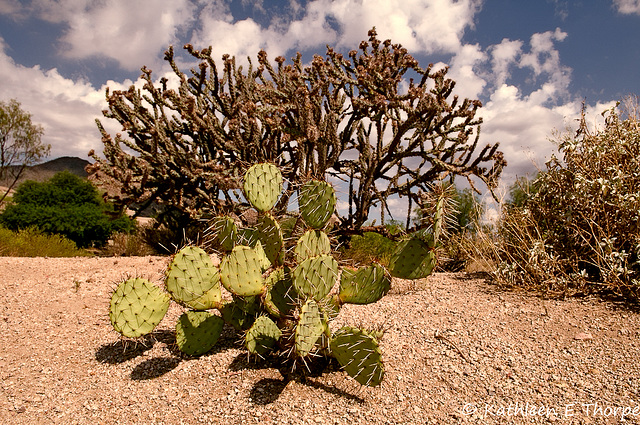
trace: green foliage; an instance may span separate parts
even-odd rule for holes
[[[605,113],[605,127],[594,133],[590,132],[583,117],[577,136],[563,135],[559,141],[559,151],[563,156],[562,161],[554,157],[547,163],[547,169],[539,175],[533,183],[534,189],[522,207],[518,205],[505,209],[499,230],[501,244],[498,277],[514,285],[528,286],[540,290],[562,293],[581,291],[588,292],[605,288],[614,293],[637,299],[640,295],[640,125],[637,114],[623,119],[615,108]]]
[[[31,115],[20,108],[20,103],[13,99],[8,102],[0,101],[0,185],[7,186],[10,191],[20,178],[27,166],[33,165],[43,158],[49,155],[51,146],[40,142],[44,131],[41,125],[32,124]],[[0,204],[7,200],[8,191],[0,194]]]
[[[246,347],[249,353],[263,356],[276,352],[294,362],[306,362],[320,355],[333,355],[351,376],[363,385],[378,386],[384,376],[378,340],[382,335],[344,326],[333,337],[329,322],[335,318],[344,303],[371,304],[382,298],[391,288],[391,275],[382,265],[375,264],[355,270],[344,270],[337,294],[331,292],[340,277],[339,264],[331,254],[330,238],[321,230],[333,212],[333,203],[327,208],[328,200],[335,199],[333,188],[326,183],[313,180],[304,190],[312,190],[315,195],[306,198],[299,208],[308,210],[300,215],[298,223],[305,227],[297,232],[293,225],[288,243],[304,246],[285,246],[280,227],[265,207],[276,203],[277,196],[270,189],[267,203],[260,195],[269,181],[280,182],[277,168],[262,163],[249,169],[245,191],[261,188],[246,198],[259,209],[257,230],[230,232],[220,217],[213,220],[213,228],[224,235],[212,235],[221,244],[225,252],[218,269],[200,248],[186,246],[173,257],[166,275],[165,286],[172,299],[188,308],[177,324],[178,347],[187,355],[200,355],[209,351],[219,336],[224,321],[243,333]],[[424,249],[410,254],[413,262],[404,261],[405,252],[395,254],[397,264],[392,261],[392,270],[402,269],[407,278],[423,278],[431,272],[435,258],[432,250],[438,238],[429,233],[431,244],[422,243]],[[132,300],[130,311],[121,312],[122,289],[113,294],[111,316],[138,318],[143,313],[153,316],[154,324],[162,309]],[[231,293],[232,301],[224,303],[220,297],[221,285]],[[426,234],[412,236],[406,244],[418,243]],[[143,328],[147,333],[152,331],[151,320],[146,320]],[[256,241],[252,246],[242,244],[248,239]],[[114,325],[115,329],[124,335],[123,326]],[[214,309],[218,310],[220,315],[205,311]],[[266,169],[269,178],[261,179]],[[257,235],[257,239],[252,237],[246,238],[246,234]],[[227,241],[234,234],[236,241]],[[278,230],[268,232],[265,227]]]
[[[341,249],[341,257],[352,261],[357,264],[370,264],[374,261],[388,267],[391,258],[397,246],[397,242],[390,239],[378,233],[372,232],[366,232],[362,235],[355,235],[351,238],[349,246]]]
[[[541,182],[540,178],[542,173],[538,173],[532,180],[526,177],[518,177],[514,183],[509,188],[509,197],[506,203],[507,207],[524,208],[527,201],[539,191]]]
[[[86,256],[90,255],[87,251],[79,249],[74,242],[60,235],[49,235],[43,233],[35,227],[28,228],[17,231],[13,231],[0,226],[0,255],[4,256],[21,257],[67,257]]]
[[[103,246],[113,232],[131,231],[134,227],[134,222],[124,215],[115,213],[113,206],[104,202],[95,187],[89,182],[68,172],[59,172],[46,182],[27,181],[19,186],[13,198],[13,203],[7,206],[0,216],[0,223],[10,229],[15,230],[36,227],[46,234],[60,234],[75,242],[80,247]]]

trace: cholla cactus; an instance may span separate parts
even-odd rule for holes
[[[382,333],[345,326],[332,334],[329,323],[338,313],[344,303],[367,304],[376,302],[390,290],[392,276],[415,279],[425,277],[431,273],[435,262],[435,239],[420,236],[401,243],[393,261],[390,274],[380,263],[356,269],[341,269],[331,254],[331,243],[324,229],[335,208],[336,200],[334,189],[326,182],[311,180],[299,189],[299,206],[301,218],[308,228],[292,247],[287,247],[279,222],[270,214],[282,189],[282,177],[277,167],[271,164],[261,163],[250,167],[244,178],[245,197],[260,214],[254,229],[238,229],[231,218],[221,217],[214,220],[211,229],[220,248],[226,252],[217,268],[201,248],[185,247],[174,256],[166,274],[165,285],[169,296],[142,279],[131,279],[121,284],[112,296],[110,317],[114,328],[126,337],[136,337],[151,332],[167,311],[169,298],[186,308],[175,327],[178,347],[187,355],[200,355],[209,351],[217,341],[225,321],[244,334],[245,345],[250,354],[262,356],[274,350],[303,363],[312,356],[333,355],[349,374],[362,385],[378,386],[385,375],[378,341]],[[221,285],[232,294],[232,302],[222,302]],[[219,310],[219,316],[209,310]]]

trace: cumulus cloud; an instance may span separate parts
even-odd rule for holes
[[[480,0],[371,0],[367,1],[349,0],[337,2],[329,0],[316,0],[308,3],[303,11],[297,2],[293,2],[296,17],[285,25],[277,17],[268,25],[264,26],[251,19],[235,21],[227,8],[207,7],[200,15],[199,29],[194,33],[192,41],[194,45],[213,45],[218,52],[234,55],[240,58],[248,56],[254,57],[260,49],[265,49],[274,57],[290,50],[303,50],[329,44],[338,48],[355,49],[366,36],[368,31],[375,26],[380,38],[385,39],[389,38],[415,53],[454,53],[461,49],[461,38],[466,30],[473,27],[473,20],[481,5]]]
[[[491,66],[493,78],[493,84],[498,87],[503,86],[511,74],[511,69],[515,64],[522,51],[523,42],[519,40],[515,40],[503,39],[501,43],[491,46],[488,50],[491,57]]]
[[[122,69],[136,71],[143,65],[155,65],[161,60],[164,49],[177,39],[178,33],[193,24],[196,8],[195,2],[188,0],[157,0],[153,2],[132,2],[128,0],[62,0],[58,1],[38,0],[24,1],[19,10],[12,10],[12,0],[0,9],[16,19],[24,19],[29,16],[55,23],[65,24],[66,28],[59,42],[61,53],[68,58],[83,59],[100,57],[115,61]]]
[[[640,0],[614,0],[613,2],[614,6],[619,13],[624,14],[636,14],[640,15]]]
[[[104,87],[97,89],[85,81],[76,81],[63,77],[56,69],[44,70],[39,67],[25,67],[15,63],[6,53],[4,41],[0,37],[0,80],[4,82],[0,87],[0,98],[4,100],[15,99],[19,101],[22,109],[32,114],[32,121],[44,127],[43,142],[52,145],[52,158],[69,155],[87,158],[87,153],[92,149],[101,150],[100,134],[93,120],[102,116],[101,111],[107,106],[104,97]],[[131,82],[116,83],[111,80],[108,85],[122,87],[129,86]],[[116,129],[107,124],[107,128]]]

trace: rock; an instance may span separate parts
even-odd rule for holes
[[[580,332],[574,336],[574,340],[592,340],[593,338],[592,334],[585,332]]]

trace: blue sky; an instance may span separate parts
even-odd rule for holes
[[[264,48],[272,59],[281,54],[290,59],[299,50],[309,59],[313,53],[324,54],[327,43],[346,52],[356,47],[374,25],[380,38],[403,44],[421,64],[450,65],[449,76],[457,81],[456,94],[479,99],[484,103],[481,141],[488,143],[500,142],[509,165],[504,173],[506,182],[542,167],[555,147],[548,141],[554,131],[574,126],[583,100],[588,106],[591,120],[597,126],[599,114],[627,94],[640,94],[640,0],[535,0],[325,0],[305,1],[103,0],[0,0],[0,99],[16,98],[45,129],[44,141],[52,144],[52,157],[71,155],[86,158],[90,149],[101,150],[100,136],[94,121],[105,107],[104,90],[128,87],[136,81],[144,64],[153,70],[157,79],[170,72],[161,56],[170,43],[178,48],[189,41],[197,48],[212,45],[218,57],[227,52],[243,60]],[[114,123],[105,123],[112,133],[119,130]]]

